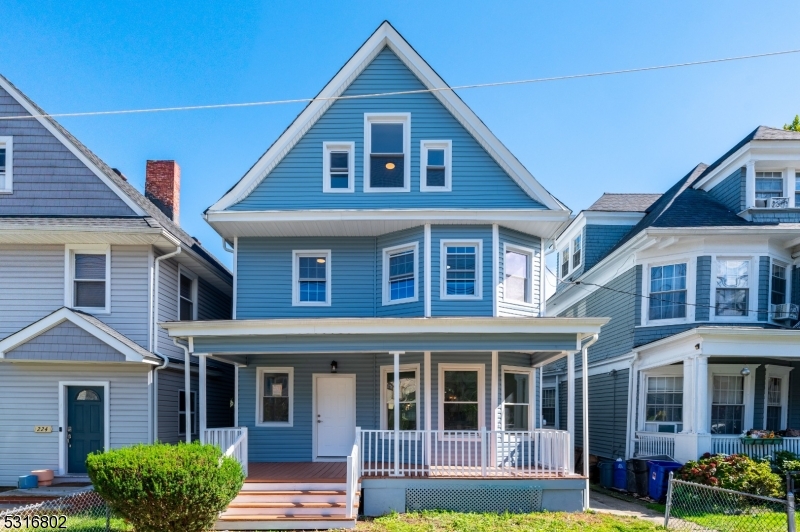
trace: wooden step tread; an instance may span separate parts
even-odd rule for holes
[[[241,515],[227,516],[223,515],[219,517],[218,521],[345,521],[354,522],[356,518],[349,518],[341,516],[305,515],[293,516],[295,515],[262,515]]]
[[[244,496],[266,496],[305,495],[346,495],[346,490],[273,490],[266,490],[268,491],[260,490],[245,490],[239,492],[239,495]]]
[[[242,502],[238,503],[234,502],[234,503],[229,504],[228,508],[345,508],[347,507],[346,503],[332,502],[334,503],[322,502]]]

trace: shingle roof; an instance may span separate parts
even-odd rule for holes
[[[181,241],[183,245],[198,253],[221,273],[232,279],[232,273],[194,238],[168,217],[156,206],[126,180],[117,173],[62,126],[5,77],[0,75],[4,81],[10,85],[29,104],[46,120],[63,135],[112,182],[135,203],[152,218]]]
[[[716,168],[723,162],[745,145],[754,140],[800,140],[800,132],[788,131],[781,129],[772,128],[767,126],[759,126],[719,158],[706,168],[703,174],[708,174]]]
[[[1,215],[0,220],[0,229],[4,228],[15,229],[21,227],[38,226],[52,228],[90,228],[98,230],[130,230],[157,229],[163,227],[152,218],[124,217],[114,218],[104,217],[100,218],[92,217],[69,217],[39,216],[35,217],[27,216],[9,216]]]
[[[586,210],[591,211],[635,212],[644,212],[656,201],[660,198],[662,194],[636,193],[604,193],[598,200]]]

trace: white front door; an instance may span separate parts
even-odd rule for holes
[[[324,458],[339,457],[345,457],[349,454],[354,442],[356,422],[356,402],[355,375],[318,375],[315,379],[315,405],[317,436],[317,449],[316,456]]]

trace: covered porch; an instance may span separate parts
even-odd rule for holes
[[[800,428],[800,404],[796,400],[800,392],[800,381],[796,369],[800,364],[800,330],[771,328],[743,327],[701,327],[640,347],[632,371],[631,399],[629,409],[629,456],[668,455],[681,462],[696,459],[706,452],[728,454],[744,453],[756,457],[772,455],[777,451],[784,450],[800,453],[800,440],[791,429]],[[759,436],[755,442],[741,437],[752,429],[781,436],[780,441],[770,443]]]

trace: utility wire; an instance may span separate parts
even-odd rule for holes
[[[167,112],[251,107],[290,104],[295,103],[308,103],[320,101],[331,101],[403,95],[493,87],[539,83],[625,74],[678,68],[767,57],[799,53],[800,49],[788,50],[732,57],[636,68],[530,79],[463,85],[459,86],[401,91],[342,96],[305,98],[252,102],[217,104],[171,107],[102,111],[45,114],[18,116],[0,117],[0,120],[8,120],[37,118],[78,117]]]

